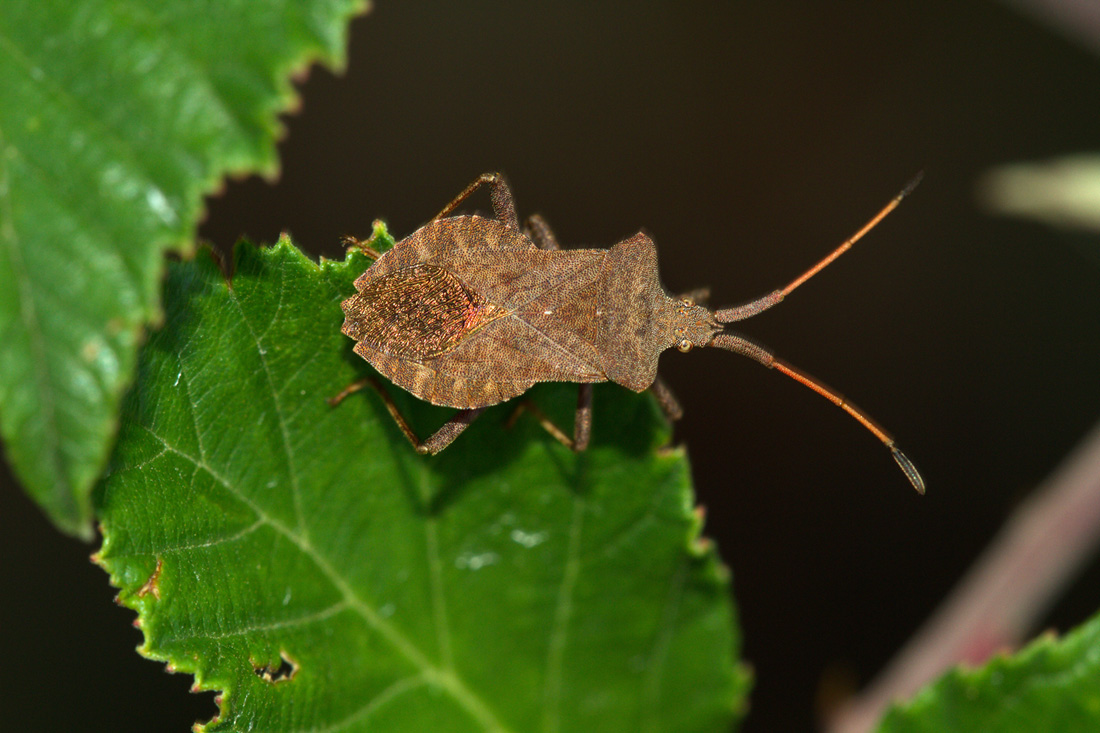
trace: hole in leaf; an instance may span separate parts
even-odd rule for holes
[[[266,681],[273,684],[293,679],[298,669],[298,664],[287,655],[285,651],[280,651],[280,664],[276,667],[269,665],[254,667],[255,673],[260,677]]]

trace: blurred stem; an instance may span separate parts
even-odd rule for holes
[[[1008,4],[1056,29],[1066,36],[1082,42],[1095,52],[1100,52],[1100,5],[1094,0],[1003,0]]]
[[[918,689],[957,663],[979,664],[996,651],[1019,645],[1079,568],[1091,556],[1100,540],[1100,425],[1096,426],[1049,478],[1022,504],[936,612],[900,651],[881,674],[863,692],[840,708],[829,724],[828,733],[856,733],[871,730],[892,702],[911,697]]]

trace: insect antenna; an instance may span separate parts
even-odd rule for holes
[[[893,438],[866,413],[845,399],[842,395],[811,376],[778,358],[768,350],[745,337],[726,332],[716,335],[708,345],[724,349],[747,356],[769,368],[773,368],[809,388],[832,402],[853,417],[885,445],[890,451],[892,456],[918,493],[925,494],[925,482],[914,464],[896,445]]]
[[[925,491],[925,483],[912,461],[897,447],[892,437],[867,414],[849,402],[839,393],[772,354],[769,350],[744,337],[727,332],[721,332],[713,337],[708,346],[721,348],[747,356],[769,368],[775,369],[816,392],[840,407],[859,422],[886,446],[901,469],[916,490],[922,495]],[[783,288],[743,305],[717,311],[713,315],[718,324],[726,324],[746,319],[776,305],[793,291],[833,262],[892,212],[919,183],[923,176],[921,171],[889,202],[857,231],[829,254]]]
[[[913,191],[923,177],[923,170],[909,181],[899,193],[855,233],[825,257],[783,288],[743,305],[714,312],[715,319],[721,323],[729,323],[746,319],[772,307],[780,302],[793,291],[837,259],[879,223],[900,204],[903,199]]]

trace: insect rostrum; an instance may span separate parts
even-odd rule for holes
[[[342,331],[357,342],[354,350],[394,384],[433,404],[460,408],[460,412],[428,439],[420,442],[376,379],[368,378],[346,389],[333,403],[367,383],[377,388],[397,423],[420,453],[437,453],[451,443],[484,408],[520,396],[538,381],[563,381],[581,384],[572,440],[529,406],[556,438],[578,451],[587,447],[591,423],[591,383],[612,381],[636,391],[652,389],[669,418],[679,417],[680,408],[657,374],[658,357],[665,349],[713,346],[740,353],[792,377],[846,410],[881,440],[918,491],[923,493],[924,483],[916,469],[879,426],[840,396],[746,338],[725,330],[726,323],[742,320],[771,307],[841,254],[893,209],[916,184],[916,179],[858,232],[790,285],[742,306],[713,312],[689,296],[669,296],[660,283],[655,243],[642,232],[607,249],[561,250],[542,218],[532,216],[521,229],[508,185],[498,173],[487,173],[475,180],[434,218],[381,256],[366,243],[348,240],[376,260],[355,282],[357,293],[341,304],[346,316]],[[495,218],[449,215],[482,185],[490,186]]]

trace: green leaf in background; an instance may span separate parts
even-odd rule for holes
[[[1068,733],[1100,730],[1100,616],[1097,616],[1062,639],[1047,634],[1011,657],[997,657],[978,669],[956,668],[918,694],[911,702],[892,708],[879,727],[880,733],[939,733],[1056,731]]]
[[[285,240],[269,250],[240,244],[230,286],[208,256],[170,267],[165,296],[166,324],[141,351],[136,386],[126,401],[117,448],[97,499],[105,541],[98,558],[120,590],[121,602],[138,611],[146,655],[196,676],[199,688],[222,690],[220,715],[202,730],[323,731],[727,731],[743,705],[748,676],[735,662],[738,646],[726,572],[700,533],[684,451],[664,448],[670,433],[652,399],[614,386],[596,387],[593,447],[579,456],[559,445],[527,414],[506,430],[509,404],[489,410],[445,452],[430,459],[415,454],[372,391],[363,390],[332,409],[324,400],[370,369],[340,332],[342,301],[366,263],[357,253],[346,263],[312,263]],[[551,384],[531,394],[560,423],[570,425],[577,387]],[[424,435],[454,412],[425,405],[391,385],[392,396]]]
[[[992,168],[979,180],[977,189],[979,198],[986,208],[995,213],[1034,219],[1056,226],[1073,227],[1100,232],[1100,154],[1086,153],[1037,162],[1007,164]]]
[[[61,529],[87,538],[91,536],[89,492],[106,459],[115,428],[120,395],[131,378],[142,325],[159,317],[158,296],[164,249],[189,249],[203,196],[228,172],[275,172],[276,115],[294,102],[288,75],[314,57],[341,64],[347,17],[364,6],[363,0],[81,0],[4,0],[0,18],[0,427],[7,456],[27,490]]]

